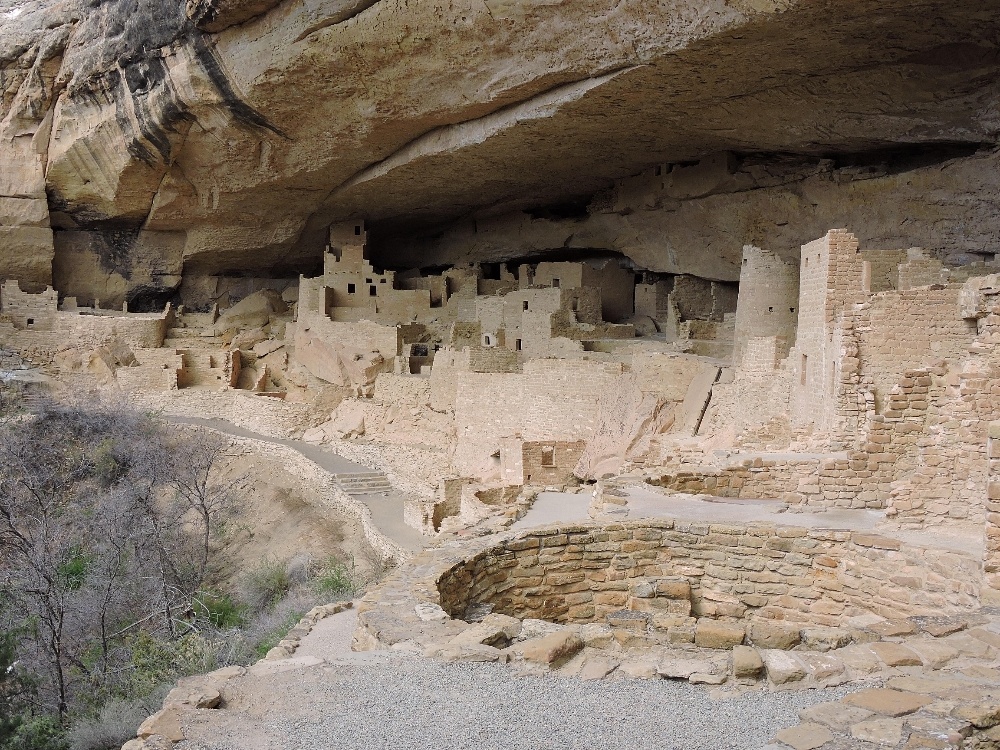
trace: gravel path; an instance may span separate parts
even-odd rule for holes
[[[314,680],[303,670],[285,674],[255,696],[246,695],[251,702],[228,730],[215,723],[187,728],[192,740],[177,746],[186,750],[242,750],[260,747],[312,750],[396,748],[503,750],[579,749],[696,748],[707,750],[752,750],[766,745],[777,730],[797,723],[798,708],[843,696],[842,690],[746,694],[738,698],[711,700],[707,689],[673,681],[616,681],[588,683],[572,679],[517,677],[500,665],[446,664],[415,658],[320,668]]]
[[[660,749],[755,750],[767,744],[777,730],[797,723],[797,712],[801,707],[842,697],[846,689],[770,693],[760,692],[716,700],[710,697],[710,689],[678,681],[619,681],[587,682],[563,678],[517,677],[509,668],[494,664],[450,664],[384,653],[350,654],[343,651],[354,615],[347,613],[325,620],[304,642],[298,656],[325,656],[327,664],[275,673],[248,676],[229,683],[226,709],[199,712],[184,726],[189,740],[178,745],[176,750],[374,750],[378,748],[433,750],[615,750]]]

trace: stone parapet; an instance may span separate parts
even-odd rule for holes
[[[608,615],[624,609],[649,612],[653,627],[687,629],[702,619],[745,624],[754,620],[778,620],[800,625],[843,626],[850,618],[871,614],[894,618],[961,612],[978,607],[981,577],[979,557],[954,551],[908,548],[898,540],[877,534],[756,524],[708,524],[659,519],[645,519],[607,525],[592,523],[551,526],[452,543],[423,552],[366,596],[360,605],[355,647],[360,650],[400,647],[420,647],[449,640],[469,625],[461,620],[471,611],[485,608],[504,615],[579,624],[605,621]],[[643,589],[670,591],[682,585],[689,592],[690,616],[678,612],[671,596],[643,596]]]

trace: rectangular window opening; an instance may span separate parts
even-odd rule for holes
[[[521,351],[522,349],[522,340],[520,339],[516,339],[515,342],[515,350],[517,351]]]
[[[32,318],[28,318],[26,322],[28,326],[30,326],[34,325],[35,321],[36,320]]]
[[[354,232],[355,236],[360,236],[361,234],[361,226],[359,225],[355,225]]]
[[[555,467],[555,462],[554,447],[546,446],[541,448],[541,467]]]
[[[523,301],[523,311],[528,311],[529,309],[529,302],[527,301]]]
[[[350,294],[355,294],[356,292],[356,285],[353,283],[348,283],[347,288],[347,293]]]
[[[371,296],[377,296],[377,286],[372,284],[369,288],[370,297]]]
[[[553,278],[552,281],[552,287],[557,288],[561,287],[560,286],[560,279],[558,278]]]

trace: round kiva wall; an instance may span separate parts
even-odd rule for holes
[[[454,618],[463,619],[471,608],[489,604],[494,612],[521,618],[537,618],[562,623],[593,623],[626,609],[647,613],[655,628],[688,630],[696,618],[763,618],[835,626],[856,615],[873,613],[888,617],[939,614],[977,607],[982,574],[981,561],[973,555],[947,550],[907,548],[895,539],[867,533],[758,525],[716,525],[646,519],[607,526],[587,525],[540,529],[512,536],[446,569],[437,580],[441,607]]]

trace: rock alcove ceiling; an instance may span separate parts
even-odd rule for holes
[[[314,269],[329,223],[359,217],[369,221],[375,262],[397,268],[512,259],[561,248],[620,251],[645,269],[735,281],[742,244],[752,242],[792,257],[800,244],[834,226],[850,226],[868,248],[927,247],[956,264],[994,253],[998,192],[995,145],[997,139],[998,7],[973,1],[791,0],[561,3],[272,0],[2,0],[0,15],[0,278],[19,278],[27,290],[54,283],[62,294],[108,302],[162,300],[188,280],[218,274],[289,275]]]

